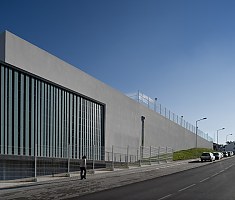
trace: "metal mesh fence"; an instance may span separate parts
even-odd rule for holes
[[[68,176],[72,173],[80,173],[80,164],[81,158],[73,158],[71,150],[73,146],[68,147],[61,150],[67,153],[67,158],[64,153],[64,157],[48,157],[36,155],[23,155],[4,154],[0,154],[0,180],[9,180],[23,178],[34,178],[35,180],[39,176]],[[93,153],[87,156],[87,170],[93,170],[101,168],[107,168],[112,169],[116,168],[134,166],[138,166],[142,165],[163,162],[172,161],[173,149],[169,147],[123,147],[113,146],[109,149],[105,149],[95,145],[88,147],[87,152],[91,152]],[[26,152],[30,150],[25,148],[18,152]],[[46,150],[48,148],[42,147]],[[6,149],[11,149],[10,147]],[[60,149],[56,149],[59,151]]]
[[[141,104],[158,113],[168,119],[179,125],[188,130],[194,133],[196,133],[196,127],[183,119],[183,116],[179,116],[168,109],[157,102],[157,99],[154,100],[146,95],[138,91],[137,93],[129,94],[127,94],[127,96],[133,99]],[[209,133],[204,133],[204,132],[198,129],[197,132],[198,136],[199,136],[211,142],[214,140],[207,134]]]
[[[106,151],[106,154],[107,162],[109,162],[109,167],[115,168],[118,167],[124,167],[135,166],[146,165],[163,162],[172,161],[173,159],[173,149],[170,147],[151,147],[153,146],[147,147],[142,147],[142,146],[137,148],[135,147],[130,147],[128,146],[124,148],[125,147],[112,146],[112,150],[110,151]]]
[[[31,152],[29,148],[21,148],[8,146],[9,147],[2,147],[7,150],[4,154],[0,154],[0,180],[9,180],[21,178],[35,178],[39,176],[43,176],[47,175],[56,176],[59,174],[64,176],[68,176],[71,172],[75,172],[79,173],[80,168],[80,164],[81,158],[79,153],[76,157],[73,153],[74,146],[67,145],[69,146],[62,148],[53,149],[53,151],[58,152],[65,152],[59,156],[56,154],[45,156],[44,152],[53,147],[40,146],[37,150],[35,155],[28,155],[27,152]],[[86,155],[87,157],[87,169],[106,168],[104,157],[105,153],[103,147],[92,145],[93,146],[83,147],[83,151],[81,155]],[[16,148],[20,151],[14,151],[14,155],[12,152],[12,149],[16,149]],[[87,155],[85,153],[89,153]]]

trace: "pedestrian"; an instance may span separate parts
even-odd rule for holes
[[[84,156],[86,155],[82,156],[82,159],[80,163],[80,173],[81,181],[83,178],[86,179],[86,166],[87,168],[86,163],[86,156]]]

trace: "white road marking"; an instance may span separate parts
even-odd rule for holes
[[[171,196],[172,196],[172,194],[168,194],[170,195],[167,195],[163,197],[158,199],[158,200],[162,200],[167,198]]]
[[[211,177],[208,177],[204,179],[199,182],[201,183],[209,179]]]
[[[227,170],[233,166],[235,165],[233,164],[220,171],[214,174],[209,177],[202,179],[204,180],[198,181],[201,183],[213,177],[218,175],[226,170]],[[190,185],[186,187],[179,190],[177,191],[180,192],[181,192],[190,188],[196,185],[197,184],[194,184]],[[158,199],[158,200],[162,200],[167,198],[173,195],[174,194],[171,194],[167,195]],[[166,166],[163,168],[167,168],[171,166]],[[160,168],[156,168],[156,169],[160,169],[164,167],[158,167]],[[177,166],[176,164],[175,166]]]
[[[220,173],[216,173],[210,176],[211,178],[219,174]]]
[[[190,188],[196,185],[197,184],[194,184],[190,185],[182,189],[178,190],[180,192]]]

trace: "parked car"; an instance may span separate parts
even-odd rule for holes
[[[220,152],[213,152],[214,157],[215,155],[215,160],[219,160],[222,159],[222,153]]]
[[[222,152],[224,157],[228,157],[228,152],[226,151],[224,151]]]
[[[221,154],[222,159],[224,156],[222,152],[220,152]]]
[[[228,156],[230,156],[228,157],[233,156],[233,152],[232,151],[228,151]]]
[[[201,162],[205,161],[209,161],[213,162],[215,159],[215,155],[214,157],[213,153],[209,152],[203,152],[201,156],[200,155]]]

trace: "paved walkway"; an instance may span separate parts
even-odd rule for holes
[[[186,161],[178,161],[147,166],[137,167],[131,167],[128,169],[116,169],[113,171],[97,171],[93,174],[88,174],[86,179],[80,181],[79,173],[71,174],[71,177],[54,177],[48,176],[38,177],[38,182],[0,182],[0,199],[8,200],[9,199],[67,199],[80,196],[86,194],[129,184],[147,180],[174,173],[193,168],[205,165],[211,163],[207,162],[202,163],[197,160],[188,160]]]

